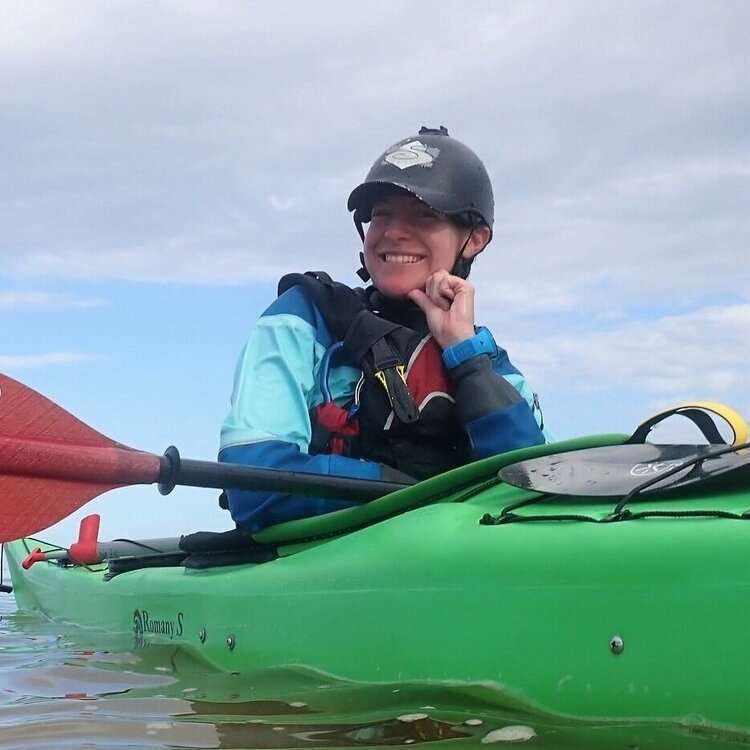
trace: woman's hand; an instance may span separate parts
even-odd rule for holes
[[[440,270],[430,275],[426,282],[424,291],[416,289],[408,293],[408,297],[424,311],[431,334],[442,349],[474,336],[474,286],[466,280],[450,274],[447,270]]]

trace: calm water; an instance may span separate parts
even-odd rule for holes
[[[51,623],[34,614],[16,611],[12,596],[0,594],[0,750],[127,748],[375,748],[404,745],[453,748],[517,745],[539,748],[734,748],[750,745],[749,735],[720,733],[701,725],[578,724],[555,721],[503,708],[497,694],[475,687],[465,690],[411,686],[352,686],[328,682],[313,674],[278,672],[243,677],[207,672],[196,666],[175,668],[175,651],[156,648],[133,650],[133,642],[109,640],[107,636]]]

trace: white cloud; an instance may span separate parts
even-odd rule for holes
[[[70,352],[55,352],[51,353],[24,355],[6,355],[0,354],[0,371],[11,371],[54,366],[75,364],[93,359],[90,355],[86,355]]]
[[[682,398],[747,401],[746,391],[750,382],[747,363],[747,332],[750,328],[750,304],[707,307],[683,314],[614,325],[605,330],[582,330],[538,337],[532,340],[510,341],[515,361],[536,380],[545,382],[560,390],[567,390],[580,394],[601,390],[640,392],[668,401]]]
[[[311,9],[229,2],[209,7],[197,2],[94,4],[72,0],[63,11],[53,2],[2,5],[0,100],[7,125],[0,126],[5,178],[0,187],[0,256],[5,272],[53,278],[123,279],[154,282],[232,284],[277,276],[306,264],[341,276],[354,270],[358,243],[345,208],[346,196],[385,145],[425,124],[445,124],[484,158],[494,178],[497,207],[496,240],[477,265],[494,300],[508,300],[514,309],[534,314],[577,311],[592,315],[650,304],[654,298],[729,294],[750,284],[745,257],[750,240],[747,120],[750,114],[745,35],[750,5],[729,0],[707,17],[702,2],[682,2],[679,14],[663,5],[640,2],[602,7],[586,2],[450,2],[414,5],[407,18],[399,2],[361,10],[336,1]],[[425,63],[439,55],[440,66]]]
[[[14,6],[8,3],[0,4],[0,55],[10,59],[23,59],[45,56],[63,49],[67,45],[75,45],[85,28],[86,20],[75,1],[70,2],[66,11],[49,3],[36,0],[28,0],[21,6]]]
[[[146,283],[181,283],[203,285],[237,285],[264,279],[278,279],[288,266],[282,258],[275,261],[252,249],[227,249],[218,247],[208,254],[190,238],[180,237],[159,246],[112,250],[100,250],[97,254],[97,262],[92,265],[90,257],[85,251],[61,251],[30,254],[16,265],[16,270],[23,275],[40,275],[70,279],[93,279],[108,280],[115,279]]]
[[[282,213],[287,212],[294,208],[296,204],[296,200],[290,197],[273,194],[271,194],[268,199],[269,204],[274,210]]]
[[[484,259],[474,267],[471,279],[474,283],[477,291],[477,305],[483,312],[483,316],[505,316],[512,319],[525,315],[536,315],[574,310],[578,306],[579,294],[576,287],[581,288],[582,282],[578,284],[542,279],[530,269],[529,278],[524,282],[508,282],[492,279],[493,269]],[[498,260],[494,262],[494,267],[502,267],[502,261]],[[501,279],[503,274],[497,274]]]
[[[22,291],[10,290],[0,290],[0,311],[9,310],[41,309],[46,310],[73,309],[83,309],[99,307],[105,303],[99,299],[86,299],[76,298],[66,294],[29,290]]]

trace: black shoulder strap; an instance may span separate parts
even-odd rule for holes
[[[379,317],[369,310],[362,292],[335,281],[325,272],[308,272],[284,275],[278,286],[279,295],[296,284],[302,286],[322,315],[334,339],[343,342],[344,348],[367,376],[376,377],[385,389],[396,417],[405,423],[414,422],[419,418],[419,411],[405,383],[405,362],[389,339],[389,335],[405,327]]]
[[[356,290],[334,280],[325,272],[308,272],[288,274],[281,278],[278,287],[279,295],[294,286],[302,286],[323,317],[334,339],[339,341],[343,341],[357,315],[366,308],[362,294]]]

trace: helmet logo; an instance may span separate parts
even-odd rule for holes
[[[414,140],[404,144],[399,145],[384,155],[384,161],[396,167],[401,170],[414,166],[431,167],[439,153],[439,148],[430,148],[418,140]]]

